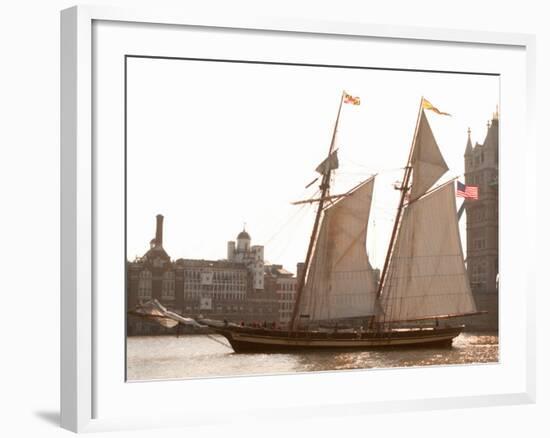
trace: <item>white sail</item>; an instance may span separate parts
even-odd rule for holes
[[[454,188],[454,183],[450,182],[405,207],[398,234],[391,256],[387,275],[384,282],[380,299],[384,314],[380,319],[384,321],[403,321],[445,315],[453,315],[475,312],[475,303],[471,292],[465,267],[458,226]]]
[[[411,164],[413,168],[413,181],[411,191],[411,200],[417,199],[425,193],[448,169],[446,162],[442,156],[425,114],[423,110],[421,110],[420,118],[415,140],[414,145],[413,155],[411,159]]]
[[[312,257],[300,303],[299,318],[314,321],[355,317],[375,314],[376,282],[366,251],[367,228],[374,184],[374,178],[359,186],[352,192],[325,210],[321,226]]]

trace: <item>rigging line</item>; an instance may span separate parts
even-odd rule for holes
[[[284,239],[279,239],[278,244],[276,250],[277,257],[283,257],[284,254],[288,253],[289,247],[297,242],[301,240],[296,238],[296,234],[303,228],[303,224],[306,218],[306,215],[301,215],[299,218],[299,222],[297,222],[297,226],[292,228],[286,235]]]
[[[394,256],[394,259],[397,260],[411,259],[416,260],[422,258],[434,258],[439,260],[440,258],[447,257],[461,258],[461,254],[438,254],[436,255],[418,255],[410,256],[406,255],[402,256]]]
[[[374,216],[373,215],[372,222],[372,232],[370,237],[372,242],[373,242],[372,254],[370,255],[369,259],[376,260],[376,244],[377,246],[376,235],[377,231],[376,226],[376,220]],[[367,250],[367,256],[369,256],[368,251],[368,236],[367,238],[367,246],[366,244]]]
[[[381,169],[376,169],[376,173],[380,174],[392,172],[402,171],[406,168],[402,166],[402,167],[391,168]],[[351,164],[364,169],[374,169],[371,167],[355,163],[353,161],[346,159],[343,160],[339,159],[340,163],[344,165],[347,163],[351,163]]]
[[[308,205],[306,204],[302,204],[273,234],[266,240],[264,245],[266,245],[270,243],[288,226],[296,219],[304,213],[307,209]]]
[[[447,181],[428,190],[416,198],[412,200],[406,201],[407,205],[411,205],[418,201],[423,199],[429,195],[445,187],[452,182],[453,182],[460,177],[457,176]]]
[[[294,237],[299,227],[294,227],[291,232],[289,236],[285,240],[285,242],[281,242],[278,249],[275,249],[272,251],[274,259],[280,258],[288,249],[291,243],[295,241]],[[311,209],[305,208],[301,210],[302,214],[298,218],[300,222],[306,217],[306,213]]]
[[[304,195],[300,197],[300,199],[304,199],[303,204],[306,204],[311,203],[307,201],[312,201],[311,204],[315,198],[321,196],[321,191],[322,190],[318,189],[308,197],[306,197],[305,193]],[[290,205],[299,205],[300,203],[291,202]]]
[[[221,341],[210,334],[206,334],[207,337],[213,341],[217,342],[218,343],[227,348],[232,350],[232,347],[228,344],[225,342]]]
[[[337,274],[348,274],[355,273],[372,272],[376,270],[376,269],[371,267],[370,269],[364,269],[344,270],[333,270],[332,273],[336,275]]]
[[[271,230],[267,229],[268,224],[273,215],[269,212],[265,212],[260,219],[260,223],[266,225],[262,227],[260,224],[260,228],[257,233],[260,237],[267,234],[280,222],[279,220],[271,226]],[[271,242],[276,235],[301,211],[296,210],[289,216],[286,214],[280,219],[284,221],[277,231],[271,234],[271,235],[267,241],[264,240],[264,247],[267,243]],[[304,190],[301,195],[302,198],[306,196],[308,190]],[[313,196],[320,191],[318,189]]]
[[[383,201],[379,200],[373,200],[373,207],[374,207],[379,210],[385,210],[393,212],[397,211],[396,210],[395,206],[388,202]]]
[[[479,315],[488,313],[488,311],[477,311],[475,312],[468,312],[464,313],[448,314],[428,316],[406,319],[401,319],[395,320],[393,319],[385,321],[384,324],[390,324],[402,322],[425,321],[435,319],[444,319],[460,317],[469,316]]]
[[[387,211],[389,212],[384,212],[380,211],[373,214],[373,217],[377,219],[378,220],[386,222],[389,221],[393,221],[394,217],[394,214],[391,214],[394,212]]]
[[[421,295],[413,295],[393,296],[389,296],[385,299],[388,301],[395,300],[400,300],[402,301],[412,299],[424,299],[428,298],[441,297],[462,296],[463,292],[461,290],[460,292],[444,293],[439,294]],[[397,277],[400,278],[406,278],[404,277]]]
[[[369,178],[375,175],[378,175],[378,173],[373,171],[363,172],[343,172],[338,175],[338,180],[339,184],[346,183],[347,181],[360,180],[364,180]],[[383,188],[389,184],[383,182]]]

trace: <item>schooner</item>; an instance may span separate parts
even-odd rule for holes
[[[291,350],[354,348],[363,349],[402,346],[450,346],[463,329],[463,325],[439,322],[455,317],[478,314],[468,280],[458,226],[454,180],[435,186],[448,169],[426,117],[425,109],[444,114],[422,97],[420,102],[415,130],[402,181],[399,187],[401,194],[380,280],[376,278],[366,250],[369,220],[376,176],[363,181],[345,193],[338,195],[330,195],[331,175],[338,165],[336,133],[343,103],[359,104],[359,100],[343,91],[341,97],[327,158],[315,169],[321,174],[320,197],[303,202],[317,203],[316,213],[305,261],[304,273],[298,280],[295,303],[288,329],[274,329],[243,326],[229,322],[198,320],[226,338],[236,352],[286,351]],[[355,331],[337,329],[350,322],[355,322]]]

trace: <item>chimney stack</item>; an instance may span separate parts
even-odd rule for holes
[[[156,237],[155,235],[156,246],[161,247],[162,247],[163,243],[163,215],[159,214],[156,217]]]
[[[305,263],[303,262],[298,262],[297,265],[297,272],[296,277],[298,282],[299,282],[301,277],[305,274]]]
[[[235,242],[233,241],[229,241],[227,244],[227,257],[228,261],[233,261],[235,252]]]

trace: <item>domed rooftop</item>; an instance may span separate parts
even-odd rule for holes
[[[238,234],[237,239],[238,240],[244,239],[251,240],[251,238],[249,234],[243,229],[243,231],[242,231]]]

